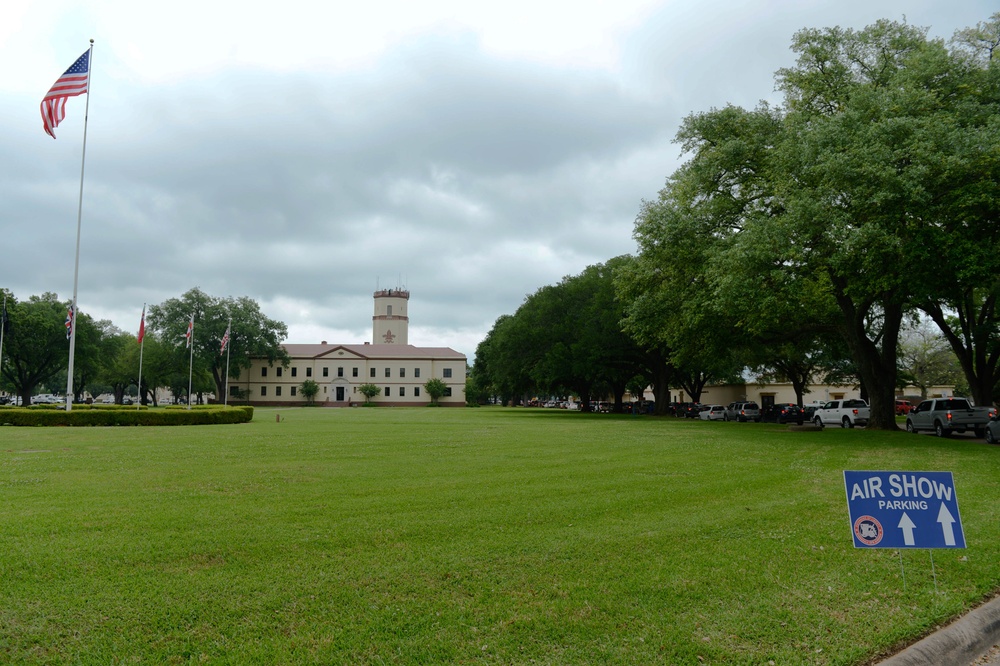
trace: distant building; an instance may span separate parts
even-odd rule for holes
[[[238,378],[229,380],[231,396],[247,391],[251,405],[288,406],[306,404],[299,387],[310,378],[321,387],[314,401],[322,406],[343,407],[361,405],[367,400],[358,388],[364,384],[376,384],[381,390],[370,402],[385,406],[419,406],[431,403],[423,385],[432,378],[441,379],[447,387],[445,395],[437,401],[443,406],[465,406],[466,356],[448,347],[416,347],[408,344],[408,291],[401,288],[375,291],[371,343],[355,344],[285,344],[285,349],[291,360],[289,366],[269,365],[266,359],[253,359],[249,370],[244,370]]]

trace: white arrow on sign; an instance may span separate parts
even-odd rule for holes
[[[953,526],[955,519],[949,511],[943,501],[938,515],[937,520],[941,525],[946,546],[952,546],[956,545]]]
[[[911,546],[915,544],[913,531],[916,526],[904,511],[897,527],[903,530],[904,540],[904,545]]]

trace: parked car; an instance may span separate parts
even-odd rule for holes
[[[759,405],[755,402],[751,401],[745,401],[743,402],[734,402],[729,404],[726,409],[724,417],[724,421],[739,421],[744,422],[752,420],[759,423],[761,416]]]
[[[686,418],[694,419],[698,419],[700,414],[701,410],[704,406],[699,403],[688,403],[685,410],[684,409],[683,416]]]
[[[906,400],[897,399],[895,402],[895,412],[896,416],[909,414],[913,408],[912,404]]]
[[[987,443],[992,444],[996,444],[1000,443],[1000,415],[994,414],[994,415],[986,426],[984,435]]]
[[[829,400],[821,407],[815,410],[813,417],[813,423],[821,428],[827,425],[839,425],[844,428],[850,428],[867,425],[870,415],[870,409],[866,401],[862,399]]]
[[[761,421],[778,423],[780,424],[795,423],[799,425],[803,424],[805,417],[803,409],[797,405],[792,403],[776,403],[764,409],[761,416]]]
[[[724,420],[725,414],[725,407],[721,405],[705,405],[699,415],[700,420]]]

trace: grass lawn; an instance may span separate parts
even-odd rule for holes
[[[856,430],[794,431],[785,426],[583,414],[556,410],[387,408],[383,409],[258,409],[253,423],[232,426],[113,428],[0,428],[0,662],[38,664],[389,664],[478,663],[519,664],[862,664],[971,607],[1000,585],[1000,450],[981,441]],[[844,469],[953,471],[968,549],[932,551],[921,551],[857,550],[853,547],[842,473]]]

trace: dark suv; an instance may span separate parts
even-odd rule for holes
[[[768,406],[762,412],[761,420],[767,422],[773,422],[781,424],[794,423],[801,425],[804,423],[805,417],[804,410],[796,404],[788,403],[779,403]]]
[[[726,409],[724,419],[726,421],[751,421],[759,422],[761,417],[760,409],[757,403],[752,401],[745,401],[741,402],[734,402],[729,404]]]

